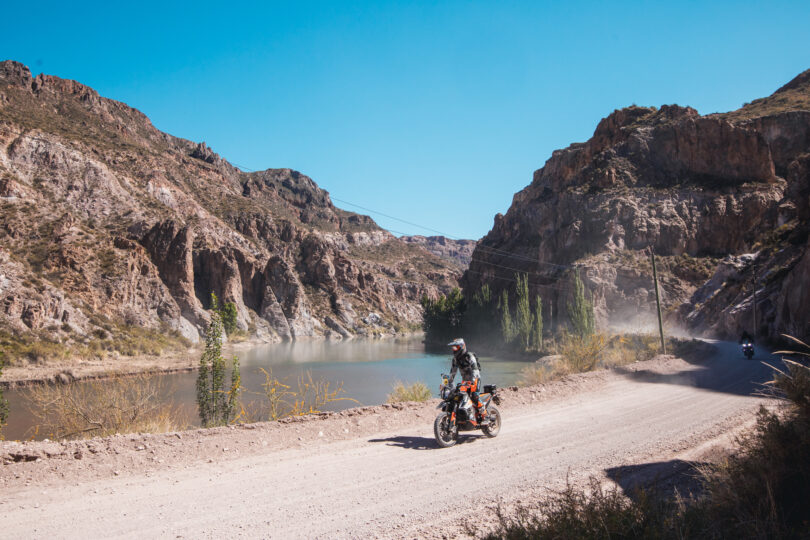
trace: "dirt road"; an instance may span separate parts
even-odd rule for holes
[[[624,487],[640,476],[664,475],[685,460],[699,460],[714,443],[726,441],[728,432],[750,423],[759,404],[769,401],[757,395],[758,384],[768,379],[771,371],[757,360],[742,360],[736,345],[720,343],[713,359],[691,363],[666,356],[618,370],[586,374],[543,386],[504,392],[503,429],[495,440],[469,434],[456,448],[437,449],[432,437],[433,404],[367,408],[303,421],[261,424],[242,428],[113,438],[71,443],[0,443],[0,457],[7,463],[0,468],[0,538],[95,537],[451,538],[462,534],[464,522],[491,522],[494,507],[530,502],[543,493],[594,474],[611,478]]]

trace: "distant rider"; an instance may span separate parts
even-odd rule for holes
[[[487,412],[479,398],[478,390],[480,386],[480,366],[474,354],[468,351],[465,343],[462,338],[458,338],[448,344],[451,348],[453,353],[453,359],[448,384],[452,384],[456,373],[459,369],[463,383],[462,385],[467,387],[472,402],[476,408],[478,420],[483,424],[487,423]]]
[[[754,344],[754,340],[752,336],[746,331],[748,330],[744,330],[740,338],[739,344],[744,344],[749,343],[753,345]]]

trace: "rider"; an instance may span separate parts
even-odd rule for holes
[[[478,419],[483,423],[487,422],[487,412],[479,398],[478,390],[480,385],[480,368],[477,359],[474,354],[468,351],[465,343],[462,338],[458,338],[448,344],[451,348],[453,352],[453,359],[448,384],[452,384],[457,370],[461,369],[461,379],[466,383],[471,400],[476,408]]]
[[[743,344],[748,343],[753,344],[754,340],[752,336],[746,331],[748,330],[744,330],[740,338],[739,344]]]

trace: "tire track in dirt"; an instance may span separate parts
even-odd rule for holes
[[[769,370],[758,363],[741,360],[733,344],[720,344],[717,355],[699,364],[663,357],[618,370],[574,376],[560,382],[504,394],[504,428],[495,440],[468,434],[452,449],[437,449],[432,439],[432,405],[407,405],[400,409],[366,408],[363,414],[332,415],[322,420],[260,425],[254,428],[183,434],[181,440],[171,441],[172,434],[104,440],[104,449],[75,463],[61,454],[39,462],[6,464],[0,471],[4,483],[0,503],[0,535],[15,537],[40,536],[71,537],[101,536],[319,538],[440,538],[461,535],[465,523],[491,523],[491,508],[529,502],[566,483],[622,466],[666,462],[744,424],[767,399],[757,395],[754,383],[766,380]],[[144,458],[145,452],[131,449],[141,441],[167,462],[159,465]],[[130,465],[116,476],[109,474],[110,463]],[[257,442],[273,435],[273,444],[265,446]],[[209,464],[206,455],[218,458]]]

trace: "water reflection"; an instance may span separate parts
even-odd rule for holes
[[[357,401],[341,401],[330,404],[326,410],[340,410],[359,405],[371,405],[383,403],[397,380],[407,384],[419,381],[423,382],[436,392],[440,374],[449,370],[451,356],[426,353],[420,338],[373,341],[359,340],[338,343],[319,341],[265,345],[236,353],[241,363],[242,381],[245,391],[242,399],[249,408],[258,408],[265,399],[261,394],[265,377],[262,368],[272,371],[273,376],[294,385],[297,378],[310,371],[314,378],[322,378],[334,385],[342,384],[344,395]],[[167,390],[163,399],[181,407],[185,412],[191,424],[198,425],[195,398],[195,384],[197,373],[187,373],[160,375]],[[4,429],[5,439],[20,439],[31,438],[34,419],[28,408],[24,389],[7,391],[10,407],[9,425]],[[491,357],[481,357],[482,379],[485,384],[511,385],[516,381],[525,362],[502,360]],[[33,438],[45,438],[46,433]]]

